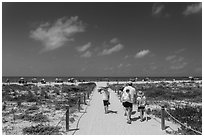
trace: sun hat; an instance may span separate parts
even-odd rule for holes
[[[137,96],[143,96],[144,95],[143,91],[138,91]]]

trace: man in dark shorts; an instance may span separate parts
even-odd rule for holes
[[[106,87],[101,90],[103,101],[105,113],[106,115],[108,112],[108,107],[110,103],[109,104],[110,94],[108,90],[108,87]]]
[[[133,108],[133,103],[135,102],[136,98],[136,90],[133,86],[133,85],[131,81],[130,82],[129,81],[125,87],[124,86],[123,93],[128,89],[131,96],[131,100],[129,102],[131,103],[130,108],[131,106],[130,113],[131,114],[132,114]],[[130,114],[130,118],[131,120],[131,116]],[[126,116],[126,113],[125,114]]]
[[[130,120],[131,112],[132,105],[131,100],[131,96],[130,91],[131,90],[127,89],[123,92],[121,99],[121,101],[124,103],[122,103],[125,109],[125,113],[127,114],[127,123],[130,124],[131,124],[131,118]]]

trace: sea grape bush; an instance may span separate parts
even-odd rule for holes
[[[37,124],[39,125],[27,127],[23,129],[23,134],[30,135],[50,135],[50,133],[53,134],[58,134],[59,130],[61,127],[47,126],[49,125]]]

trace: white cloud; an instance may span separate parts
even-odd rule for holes
[[[88,58],[92,56],[92,53],[89,51],[87,51],[81,55],[81,57]]]
[[[160,15],[163,10],[164,10],[165,6],[162,4],[155,3],[152,8],[152,15],[156,16]]]
[[[124,57],[125,59],[129,58],[129,55],[127,55]]]
[[[103,52],[98,54],[102,55],[107,55],[111,54],[115,52],[117,52],[123,49],[125,47],[123,45],[119,43],[119,44],[116,45],[111,48],[107,49],[105,49],[102,51]]]
[[[176,55],[169,55],[171,56],[167,56],[166,59],[168,61],[170,61],[174,59],[175,57],[176,59]]]
[[[131,65],[132,64],[127,64],[126,67],[130,67]]]
[[[155,66],[150,66],[150,67],[151,70],[155,70],[159,67]]]
[[[169,55],[171,56],[167,56],[166,59],[170,64],[170,69],[175,70],[179,70],[184,68],[188,63],[184,61],[184,57],[175,55]]]
[[[187,16],[188,15],[194,14],[202,12],[202,3],[200,2],[201,3],[191,4],[193,5],[188,5],[184,12],[182,13]]]
[[[186,50],[183,48],[181,49],[179,49],[174,52],[174,53],[178,54],[183,52],[184,51]]]
[[[143,50],[139,52],[135,55],[135,58],[141,58],[149,54],[150,52],[150,50]]]
[[[114,44],[118,44],[119,42],[120,41],[116,38],[114,38],[110,40],[110,43]]]
[[[195,68],[195,72],[198,73],[202,73],[202,67],[197,67],[199,68]]]
[[[107,67],[103,69],[107,71],[111,71],[115,68],[111,67]]]
[[[91,47],[91,42],[88,43],[82,46],[75,48],[78,50],[76,51],[83,52],[87,50],[87,49]]]
[[[169,55],[171,56],[167,56],[166,59],[168,61],[171,63],[179,63],[183,61],[184,59],[184,57],[173,55]]]
[[[177,64],[173,64],[175,65],[170,66],[170,69],[177,70],[183,69],[187,64],[186,62],[180,62]]]
[[[77,15],[76,17],[66,18],[66,17],[56,20],[53,24],[47,23],[42,24],[37,28],[35,30],[31,30],[30,35],[30,37],[34,39],[35,40],[42,42],[42,43],[44,47],[43,51],[47,51],[54,50],[60,47],[64,46],[65,43],[74,40],[73,36],[77,33],[84,32],[85,30],[85,26],[80,20],[79,22]]]
[[[118,66],[118,68],[121,68],[123,65],[121,62]]]

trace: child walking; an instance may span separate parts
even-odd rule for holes
[[[145,97],[143,92],[141,91],[139,91],[137,95],[138,96],[137,99],[138,110],[140,113],[140,121],[142,122],[143,121],[143,117],[145,109],[146,103],[146,97]]]

